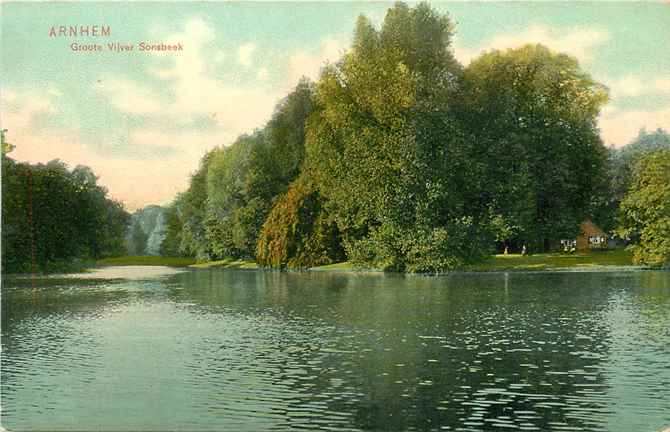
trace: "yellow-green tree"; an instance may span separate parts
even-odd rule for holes
[[[323,210],[323,201],[311,182],[305,176],[297,178],[290,186],[287,192],[277,198],[271,211],[262,227],[258,240],[256,258],[258,263],[262,266],[281,269],[287,268],[300,269],[329,264],[344,259],[344,254],[340,243],[339,234],[336,225]]]
[[[450,112],[452,96],[456,91],[461,69],[449,49],[454,27],[447,16],[437,13],[424,2],[412,8],[398,2],[387,14],[381,28],[377,31],[365,16],[358,19],[351,50],[339,62],[324,69],[316,89],[317,110],[307,125],[307,165],[318,189],[328,201],[328,208],[344,235],[349,257],[361,264],[402,271],[415,267],[413,255],[405,245],[428,242],[420,247],[426,250],[440,250],[456,256],[456,248],[448,252],[434,242],[444,238],[450,226],[462,217],[470,184],[469,153],[468,146]],[[455,260],[445,259],[434,261],[448,264],[423,270],[435,271],[448,269],[465,256]]]
[[[636,164],[633,175],[633,184],[621,204],[621,225],[618,233],[623,237],[631,238],[635,243],[632,247],[633,253],[633,259],[635,263],[653,266],[670,266],[670,150],[661,150],[649,154],[640,159]]]

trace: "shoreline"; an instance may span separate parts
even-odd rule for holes
[[[670,268],[657,267],[659,268],[634,265],[624,266],[595,266],[587,268],[561,268],[527,269],[455,270],[439,273],[411,273],[393,272],[376,269],[356,269],[352,268],[342,269],[322,269],[318,267],[302,270],[292,269],[282,270],[258,267],[255,263],[243,266],[208,265],[206,263],[186,266],[150,265],[127,264],[123,265],[105,265],[92,267],[79,272],[59,273],[39,273],[35,274],[25,273],[2,273],[2,280],[21,280],[33,278],[38,279],[67,279],[71,276],[80,276],[77,278],[86,279],[85,275],[95,270],[110,267],[163,267],[196,271],[219,269],[223,270],[291,273],[296,274],[313,273],[363,275],[396,275],[422,277],[439,277],[443,276],[507,274],[511,273],[520,274],[530,274],[607,273],[626,273],[654,271],[670,272]]]
[[[440,273],[418,273],[414,275],[433,276],[464,274],[517,273],[590,273],[623,272],[657,270],[666,271],[670,269],[661,267],[658,268],[632,264],[632,257],[629,251],[622,250],[591,252],[568,255],[557,253],[526,255],[511,254],[491,256],[476,264],[466,265],[460,268]],[[349,262],[343,262],[303,269],[287,269],[281,270],[260,267],[254,260],[227,259],[203,262],[198,262],[192,258],[182,258],[151,256],[126,256],[99,260],[95,264],[78,271],[45,273],[3,273],[2,278],[51,277],[68,274],[84,274],[100,268],[115,266],[159,266],[197,270],[212,269],[270,271],[283,271],[295,273],[337,273],[362,274],[415,274],[413,273],[388,272],[381,269],[367,268],[357,268]]]

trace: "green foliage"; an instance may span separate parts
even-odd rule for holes
[[[33,165],[17,162],[3,154],[2,166],[2,267],[5,272],[51,271],[67,267],[67,263],[83,259],[96,259],[125,253],[124,236],[129,217],[120,203],[107,198],[107,191],[97,183],[97,178],[90,168],[78,165],[70,172],[64,163],[54,160],[45,165],[41,164]]]
[[[593,212],[594,200],[607,191],[607,152],[599,137],[596,121],[600,108],[607,100],[606,90],[581,70],[576,60],[564,54],[556,54],[541,45],[528,45],[522,48],[489,52],[476,59],[466,68],[460,100],[459,116],[463,125],[476,143],[476,159],[481,165],[479,208],[490,208],[494,214],[501,215],[510,225],[519,227],[518,239],[542,251],[561,238],[574,236],[581,221]]]
[[[2,157],[14,150],[14,145],[6,141],[5,136],[6,129],[2,129],[1,131],[0,129],[0,148],[1,146]]]
[[[318,109],[308,125],[307,145],[309,174],[328,201],[329,211],[346,237],[348,256],[357,255],[353,260],[362,265],[373,265],[381,259],[389,269],[403,269],[412,249],[409,245],[414,237],[421,238],[420,243],[429,243],[440,235],[431,233],[433,229],[444,228],[453,220],[462,217],[470,181],[471,166],[469,146],[450,112],[452,94],[461,69],[449,50],[453,27],[447,17],[437,14],[423,3],[411,9],[399,2],[388,12],[381,29],[377,30],[363,17],[359,18],[351,51],[338,63],[325,69],[317,86]],[[423,226],[428,234],[421,234]]]
[[[653,266],[670,266],[670,150],[660,150],[646,154],[637,162],[634,169],[632,186],[621,203],[621,225],[618,233],[623,237],[632,238],[636,244],[632,246],[633,258],[635,263]]]
[[[209,166],[215,150],[206,154],[201,161],[199,169],[192,175],[188,190],[178,197],[174,204],[178,213],[178,219],[181,223],[181,228],[178,233],[167,231],[170,236],[167,240],[169,244],[178,238],[179,242],[178,249],[180,256],[195,257],[200,260],[209,259],[211,255],[206,235],[206,223],[207,179]]]
[[[610,149],[608,163],[609,191],[602,195],[598,208],[599,212],[594,219],[599,221],[599,225],[606,230],[611,230],[616,227],[619,210],[622,201],[633,184],[633,171],[638,160],[651,152],[664,149],[670,151],[670,135],[660,128],[649,134],[645,129],[641,129],[637,137],[620,149]]]
[[[486,241],[487,235],[472,219],[466,217],[451,223],[446,226],[405,228],[386,224],[373,229],[370,236],[346,244],[347,257],[354,266],[361,268],[371,267],[383,270],[416,273],[439,273],[462,267],[464,264],[477,261],[490,251],[490,241]]]
[[[128,252],[132,255],[145,255],[147,246],[148,235],[144,231],[140,223],[136,222],[131,225],[130,232],[130,236],[128,246]]]
[[[248,249],[247,228],[246,221],[242,214],[246,206],[245,181],[249,165],[251,150],[264,139],[259,133],[252,136],[242,136],[233,144],[229,147],[220,148],[213,151],[208,168],[207,185],[206,218],[205,222],[206,232],[206,240],[213,257],[219,258],[243,256]]]
[[[312,83],[303,79],[290,94],[278,104],[272,117],[266,127],[249,135],[241,135],[231,146],[215,148],[203,159],[200,169],[192,178],[189,188],[174,204],[180,208],[168,215],[166,239],[162,248],[164,254],[194,256],[201,260],[228,258],[253,258],[260,229],[272,207],[273,198],[287,190],[289,184],[299,173],[304,157],[305,122],[313,110]],[[178,238],[179,247],[175,247]]]
[[[336,226],[324,212],[319,194],[303,176],[291,184],[287,192],[276,199],[275,203],[262,228],[257,245],[257,262],[262,266],[281,269],[285,268],[302,269],[336,262],[344,258],[339,239],[339,233]]]
[[[607,98],[606,90],[581,70],[575,59],[538,45],[485,54],[463,69],[450,50],[454,27],[450,19],[423,3],[411,7],[399,2],[390,8],[379,30],[364,17],[358,19],[351,48],[338,62],[325,66],[316,85],[303,81],[278,105],[268,125],[250,135],[243,135],[229,147],[212,150],[204,159],[189,188],[174,204],[178,210],[169,215],[164,251],[205,258],[256,258],[262,266],[277,268],[305,268],[342,259],[342,244],[349,260],[359,266],[411,272],[441,272],[471,263],[491,251],[494,244],[528,245],[531,250],[547,249],[555,240],[576,235],[582,219],[602,214],[609,204],[608,154],[599,137],[595,119]]]
[[[180,214],[181,213],[180,206],[183,201],[182,197],[180,194],[171,205],[167,207],[164,214],[166,227],[165,228],[165,235],[160,245],[160,255],[164,257],[178,257],[182,255],[180,249],[183,223]]]
[[[646,129],[642,128],[635,139],[623,147],[618,152],[619,158],[625,161],[634,161],[644,155],[650,153],[660,150],[670,150],[670,135],[664,129],[660,128],[653,132],[647,132]]]

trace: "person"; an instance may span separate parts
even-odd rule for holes
[[[524,257],[527,253],[527,249],[525,243],[522,247],[522,254]]]
[[[508,246],[505,246],[504,251],[504,255],[508,255]]]

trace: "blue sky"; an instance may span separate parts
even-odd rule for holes
[[[15,148],[13,158],[41,163],[58,157],[72,166],[85,163],[93,168],[114,197],[122,200],[130,210],[152,203],[167,203],[185,187],[205,150],[230,143],[241,133],[250,132],[266,123],[276,102],[289,91],[303,74],[315,79],[324,62],[337,60],[349,45],[356,17],[363,13],[379,26],[390,3],[381,2],[251,3],[1,3],[1,88],[0,120]],[[432,6],[448,14],[458,26],[453,48],[458,59],[465,64],[484,50],[509,48],[536,41],[576,57],[587,72],[610,88],[612,98],[598,122],[606,145],[621,146],[633,138],[641,127],[670,129],[670,3],[623,2],[565,3],[533,2],[500,3],[440,2]],[[111,37],[49,38],[51,26],[110,25]],[[112,42],[135,45],[130,53],[71,51],[71,42],[105,44]],[[182,43],[185,51],[174,53],[138,52],[139,42],[157,43]]]

